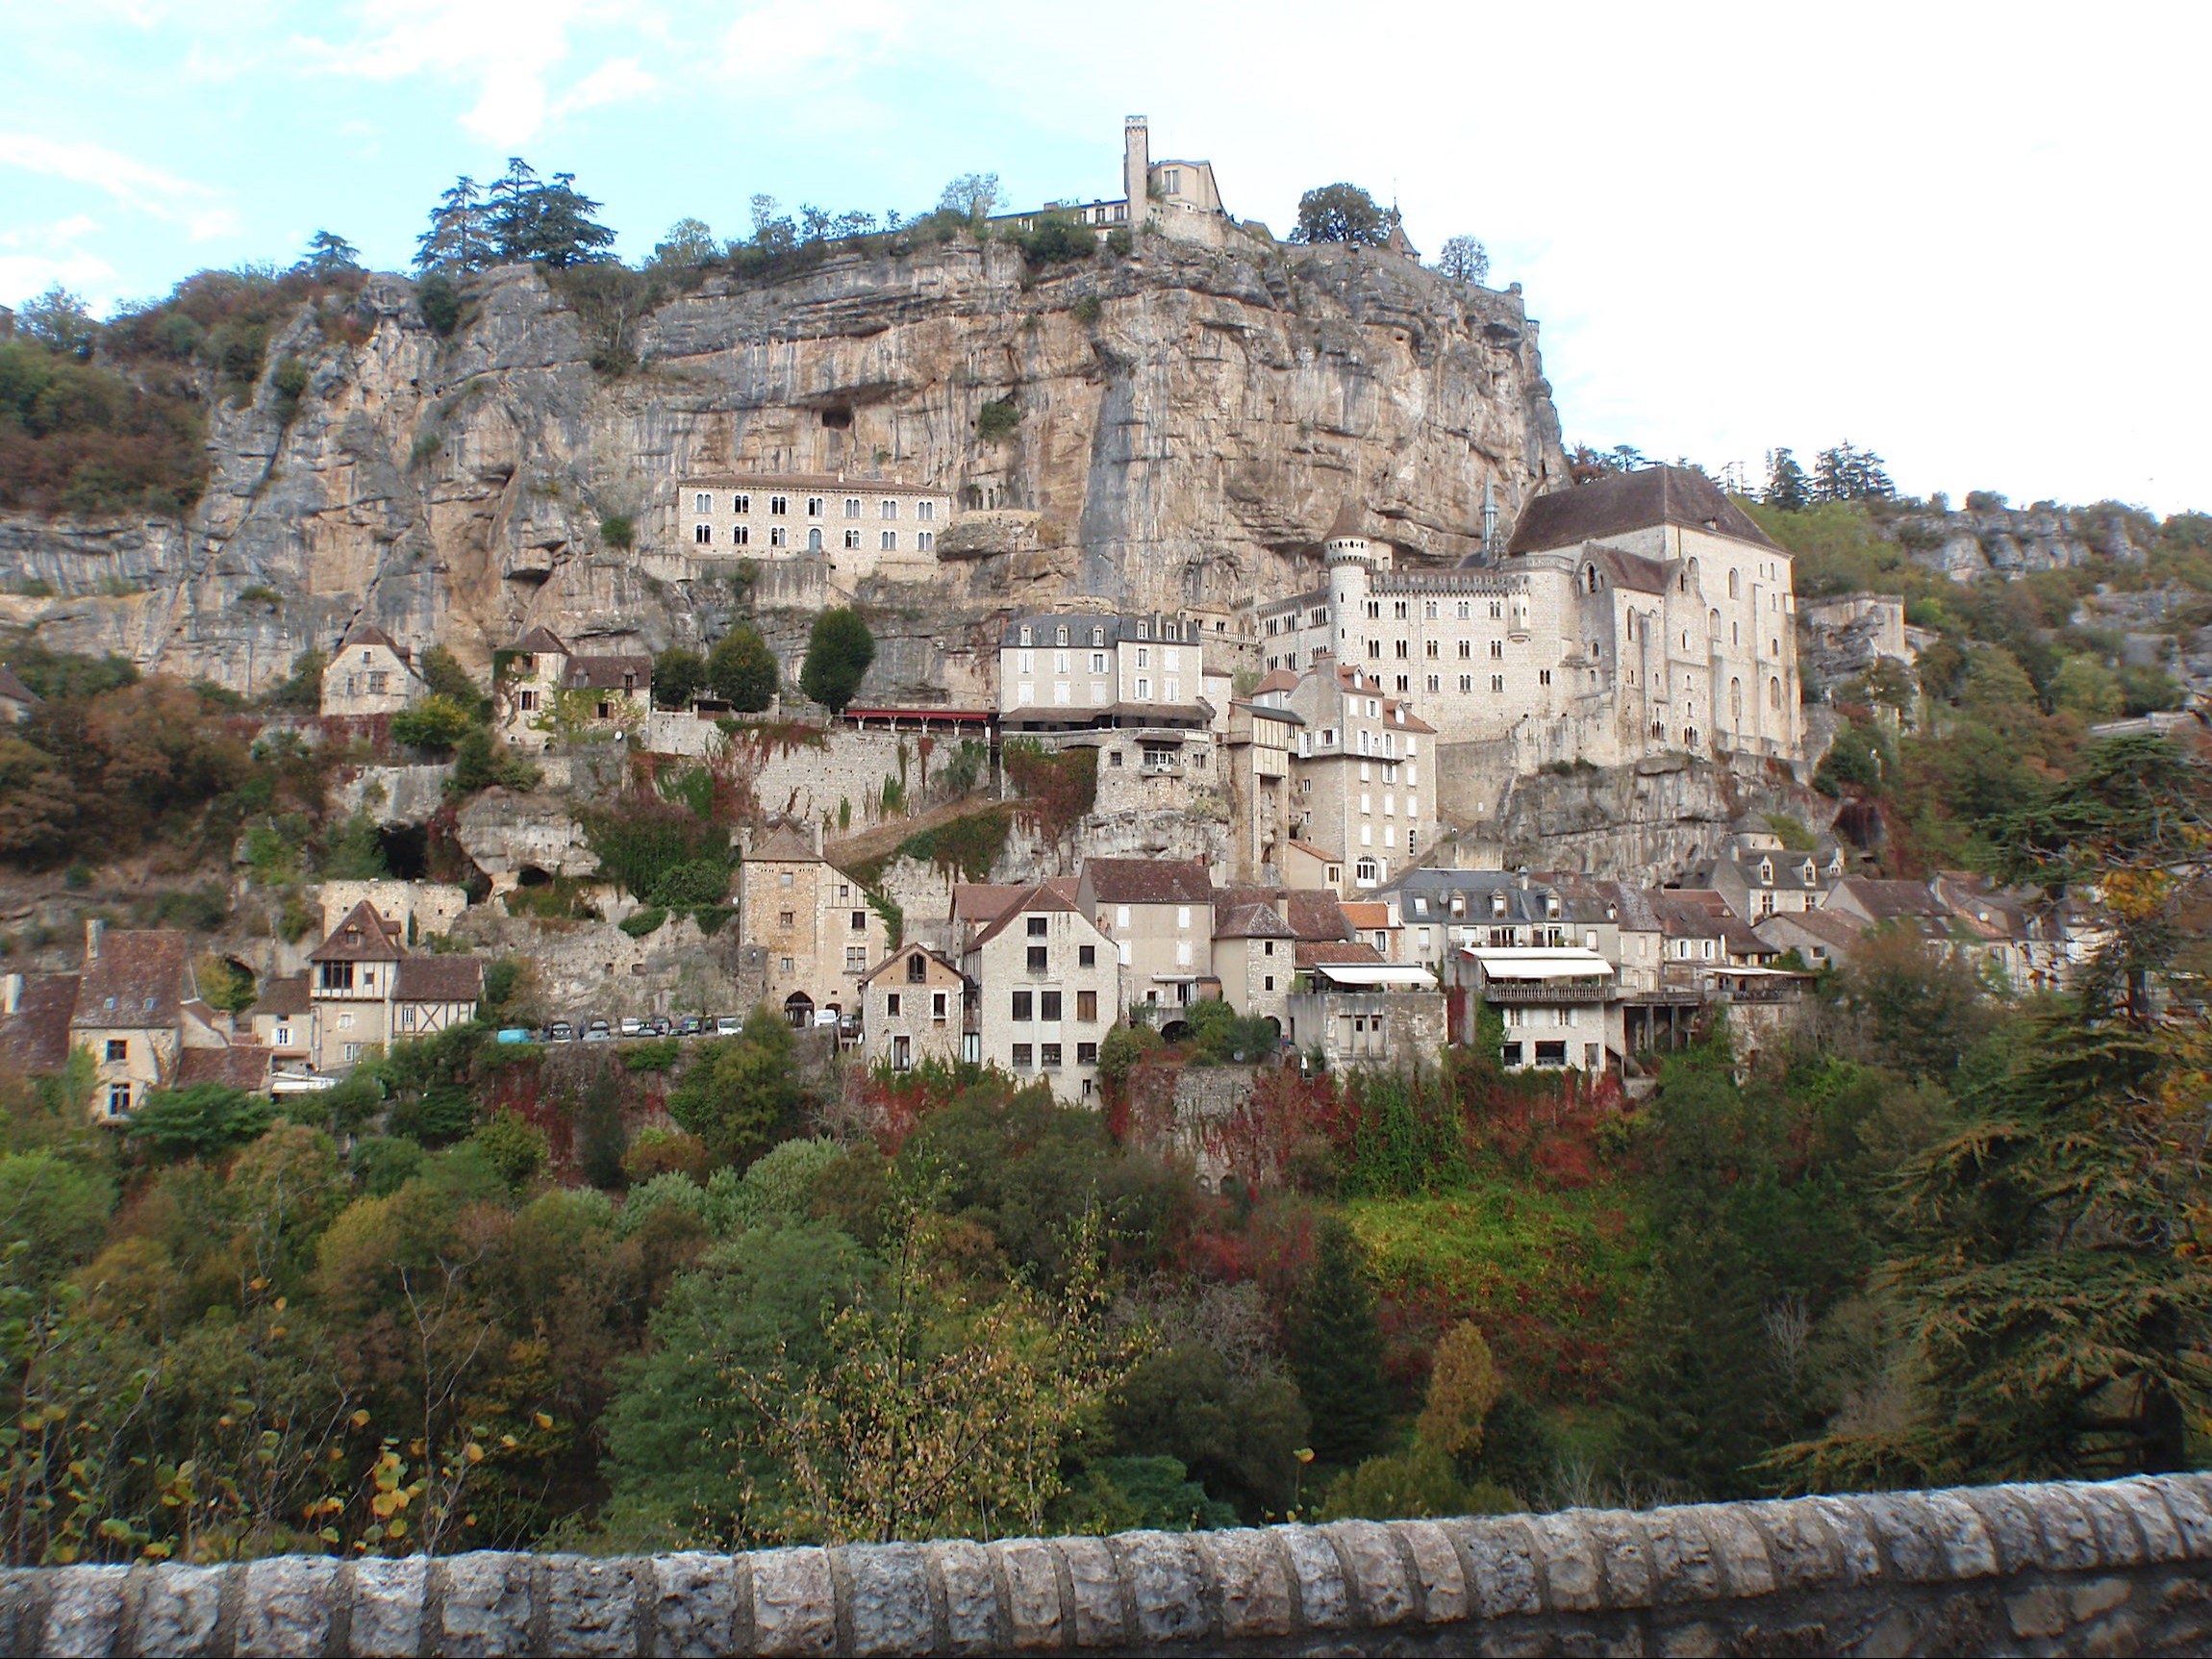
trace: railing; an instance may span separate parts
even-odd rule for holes
[[[1607,1000],[1612,991],[1611,981],[1604,979],[1576,978],[1534,981],[1522,980],[1489,980],[1480,989],[1485,1001],[1496,1003],[1601,1002]]]

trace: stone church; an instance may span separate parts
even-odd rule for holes
[[[1691,470],[1658,465],[1531,499],[1506,543],[1449,569],[1400,568],[1390,545],[1369,538],[1348,504],[1325,538],[1321,561],[1327,586],[1259,606],[1254,614],[1264,668],[1302,671],[1326,655],[1376,677],[1434,727],[1444,766],[1500,779],[1562,762],[1615,767],[1665,752],[1764,755],[1796,765],[1803,751],[1791,558],[1710,480]]]

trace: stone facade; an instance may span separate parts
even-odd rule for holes
[[[1255,692],[1255,704],[1286,710],[1299,717],[1295,753],[1290,756],[1288,799],[1295,834],[1340,872],[1334,889],[1344,895],[1374,889],[1414,865],[1437,838],[1433,727],[1416,716],[1407,700],[1388,694],[1375,675],[1325,656],[1286,687],[1287,670],[1271,674]]]
[[[1112,941],[1095,927],[1072,895],[1042,883],[1023,892],[974,937],[963,955],[963,971],[978,988],[977,1052],[982,1063],[1007,1068],[1018,1078],[1043,1077],[1062,1101],[1076,1103],[1095,1100],[1097,1045],[1119,1017],[1125,978]]]
[[[1370,541],[1348,512],[1322,543],[1326,587],[1258,605],[1254,620],[1266,667],[1302,673],[1328,656],[1377,680],[1383,691],[1412,700],[1446,744],[1481,745],[1492,769],[1512,775],[1562,761],[1614,767],[1667,750],[1740,752],[1797,763],[1804,754],[1791,558],[1700,476],[1664,467],[1615,477],[1529,503],[1506,557],[1439,571],[1401,565],[1390,547]]]
[[[883,1065],[897,1072],[930,1062],[948,1065],[966,1058],[981,1058],[968,1052],[968,1015],[978,992],[943,955],[910,942],[892,954],[861,981],[864,1057],[870,1066]]]
[[[351,631],[333,656],[322,676],[319,712],[324,716],[374,716],[398,713],[427,694],[429,690],[413,665],[412,654],[381,630],[364,625]]]
[[[1301,1053],[1317,1052],[1331,1071],[1355,1068],[1407,1069],[1436,1064],[1446,1044],[1448,1020],[1445,999],[1442,992],[1395,988],[1385,991],[1335,987],[1319,973],[1308,976],[1310,988],[1286,998],[1284,1037]]]
[[[876,479],[850,479],[835,475],[718,473],[678,480],[666,524],[694,566],[743,559],[768,566],[811,554],[823,557],[828,587],[848,591],[878,574],[929,581],[937,574],[936,539],[951,522],[953,504],[949,491]]]
[[[862,883],[824,860],[817,829],[811,841],[786,828],[773,833],[744,856],[739,871],[738,922],[742,939],[767,952],[767,1000],[796,1026],[807,1026],[818,1012],[853,1013],[859,1008],[861,980],[888,955],[888,934],[883,917],[870,905]]]
[[[2183,1474],[2090,1484],[2049,1484],[1620,1511],[1033,1540],[952,1541],[618,1558],[482,1552],[437,1558],[277,1557],[221,1566],[100,1565],[13,1571],[0,1580],[0,1645],[16,1653],[594,1655],[999,1653],[1025,1650],[1274,1653],[1651,1652],[1655,1653],[2189,1652],[2212,1646],[2212,1477]]]

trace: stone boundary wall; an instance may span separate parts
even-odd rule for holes
[[[1631,1653],[2201,1651],[2212,1646],[2212,1476],[2177,1475],[2093,1485],[2037,1485],[1663,1509],[1176,1534],[680,1554],[629,1560],[490,1553],[396,1560],[272,1559],[228,1567],[103,1566],[9,1571],[0,1581],[0,1646],[16,1654],[878,1654],[1041,1650],[1295,1653],[1626,1652]]]

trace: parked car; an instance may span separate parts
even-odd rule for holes
[[[625,1038],[635,1038],[644,1035],[647,1030],[647,1023],[642,1019],[631,1017],[624,1017],[620,1018],[618,1027],[620,1035]]]
[[[653,1037],[666,1037],[672,1034],[673,1028],[671,1021],[666,1017],[655,1017],[645,1021],[646,1029]]]
[[[817,1028],[834,1028],[839,1025],[840,1016],[835,1010],[823,1009],[816,1012],[813,1018],[813,1025]]]
[[[583,1034],[583,1042],[603,1042],[612,1040],[613,1033],[607,1020],[603,1018],[593,1018],[586,1027]]]
[[[526,1028],[503,1028],[497,1031],[495,1041],[502,1044],[512,1044],[526,1043],[533,1041],[535,1035]]]
[[[572,1023],[566,1020],[556,1020],[547,1028],[546,1037],[549,1042],[564,1043],[574,1041],[577,1034]]]
[[[677,1023],[676,1034],[681,1037],[690,1037],[699,1035],[708,1028],[709,1021],[698,1016],[686,1016]]]
[[[716,1034],[721,1036],[734,1036],[742,1033],[743,1022],[742,1018],[732,1016],[720,1016],[716,1018],[715,1023]]]

